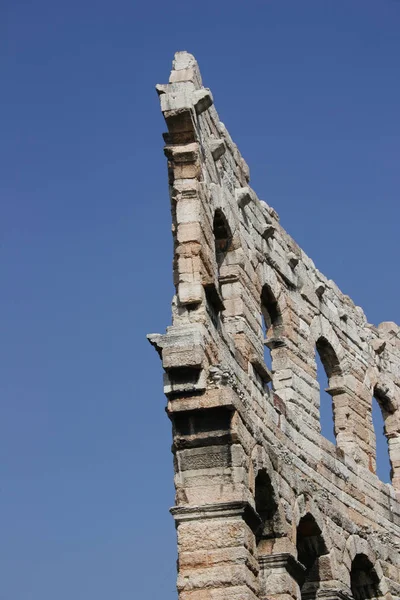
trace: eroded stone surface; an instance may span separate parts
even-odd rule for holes
[[[178,590],[180,600],[234,600],[318,598],[400,598],[400,420],[400,327],[391,322],[369,325],[364,314],[332,281],[325,278],[279,223],[278,213],[249,188],[249,168],[218,117],[210,90],[203,87],[197,63],[192,55],[181,51],[175,56],[169,84],[157,86],[167,127],[165,152],[168,163],[174,242],[174,276],[173,323],[164,335],[148,336],[162,358],[165,371],[164,390],[173,427],[176,505],[172,510],[178,533]],[[385,421],[392,471],[392,485],[383,484],[375,474],[375,437],[371,414],[373,395],[378,399]],[[333,399],[336,446],[320,435],[319,388],[316,377],[316,350],[320,355],[329,379],[329,392]],[[264,345],[271,350],[272,373],[264,363]]]

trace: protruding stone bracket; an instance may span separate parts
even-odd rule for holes
[[[299,262],[299,258],[294,252],[290,252],[288,255],[288,260],[289,266],[293,269],[296,267]]]
[[[177,394],[189,396],[193,394],[197,394],[205,391],[207,384],[205,370],[194,367],[180,367],[176,368],[167,369],[163,376],[164,382],[164,394],[169,397]]]
[[[217,161],[226,151],[226,146],[224,141],[219,139],[215,139],[217,140],[211,140],[209,144],[212,156],[213,156],[214,161]]]
[[[263,555],[258,558],[259,565],[263,572],[277,570],[277,569],[286,571],[299,585],[302,585],[305,576],[306,568],[288,552],[279,553],[280,554]]]
[[[268,348],[272,350],[273,349],[279,348],[287,346],[287,341],[285,337],[281,336],[275,336],[264,339],[264,345],[268,347]]]
[[[157,84],[155,87],[158,96],[161,96],[162,94],[166,94],[168,90],[168,84]]]
[[[342,394],[346,393],[350,393],[352,392],[345,387],[347,386],[343,386],[339,385],[338,386],[334,386],[326,388],[325,387],[325,392],[327,393],[333,397]]]
[[[164,138],[167,144],[187,144],[195,141],[197,135],[193,111],[189,106],[177,109],[169,110],[165,110],[163,114],[168,127],[168,134]]]
[[[262,235],[263,239],[267,241],[275,235],[276,229],[273,225],[269,224],[265,226],[261,235]]]
[[[193,91],[193,105],[197,114],[199,115],[212,106],[213,102],[213,98],[211,92],[208,88],[202,88],[204,89]]]
[[[155,348],[161,359],[162,357],[162,348],[161,343],[163,336],[162,334],[148,334],[146,337],[151,345]]]
[[[164,152],[165,156],[176,163],[191,163],[196,162],[199,156],[199,148],[198,143],[194,142],[188,144],[177,146],[164,146]]]
[[[247,501],[232,501],[232,502],[208,504],[200,506],[181,506],[173,507],[169,510],[177,524],[182,522],[204,520],[206,519],[235,518],[241,517],[253,531],[256,531],[261,524],[261,520],[259,516],[252,506]]]
[[[237,188],[235,191],[236,200],[239,207],[243,209],[246,206],[252,201],[252,196],[251,191],[249,187],[243,187],[241,188]]]

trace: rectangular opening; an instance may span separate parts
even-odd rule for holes
[[[168,370],[168,376],[172,385],[182,385],[197,384],[201,373],[201,369],[196,367],[175,367]]]
[[[224,305],[214,284],[209,284],[204,287],[206,299],[206,308],[212,322],[216,328],[218,328],[220,316],[220,312],[224,309]]]
[[[208,409],[200,410],[186,411],[174,414],[172,418],[175,426],[175,430],[177,435],[185,436],[192,435],[216,432],[217,431],[229,432],[232,412],[227,407],[217,407]]]

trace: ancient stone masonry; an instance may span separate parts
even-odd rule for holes
[[[178,591],[180,600],[255,600],[400,598],[400,328],[392,322],[369,325],[363,311],[317,270],[313,263],[282,228],[276,210],[258,198],[249,185],[249,169],[214,108],[211,91],[203,87],[197,63],[191,54],[180,52],[176,55],[168,84],[156,86],[168,129],[165,138],[173,225],[175,294],[173,301],[173,323],[165,333],[148,336],[162,358],[167,411],[172,422],[176,496],[176,505],[172,510],[178,537]],[[392,470],[392,485],[382,483],[375,473],[375,436],[371,415],[372,397],[377,398],[383,414]],[[333,403],[336,446],[320,434],[319,389],[316,374],[316,353],[325,367]],[[269,368],[264,359],[264,347],[270,349],[272,364]]]

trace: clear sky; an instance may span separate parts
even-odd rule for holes
[[[165,414],[160,360],[145,338],[147,332],[163,332],[169,323],[172,292],[170,213],[162,133],[165,129],[154,85],[167,82],[174,51],[187,50],[196,55],[221,117],[250,166],[252,187],[280,214],[281,222],[325,274],[363,307],[370,322],[400,321],[398,251],[399,217],[400,2],[395,0],[220,0],[152,2],[89,0],[2,0],[0,11],[1,136],[0,145],[1,401],[0,555],[2,600],[132,600],[176,600],[175,583],[176,542],[173,522],[167,510],[174,503],[170,424]]]

